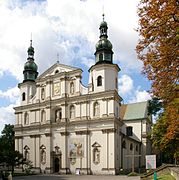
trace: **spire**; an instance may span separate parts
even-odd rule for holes
[[[30,48],[29,46],[27,53],[28,51],[28,59],[34,60],[34,48],[32,46],[32,36],[30,42]]]
[[[105,20],[105,15],[103,12],[102,16],[102,20],[103,19],[101,23],[100,24],[99,31],[100,29],[100,34],[99,38],[100,38],[96,45],[96,50],[95,54],[96,58],[96,64],[99,63],[112,63],[113,57],[112,45],[110,41],[108,40],[107,29],[108,29],[107,22]]]
[[[32,38],[31,36],[30,45],[30,46],[27,51],[28,55],[27,61],[24,66],[24,72],[23,70],[24,77],[24,81],[22,82],[31,81],[35,81],[36,77],[37,79],[38,73],[37,71],[38,67],[34,61],[34,48],[32,46]]]

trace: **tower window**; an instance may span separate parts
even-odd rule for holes
[[[103,61],[103,54],[101,54],[103,53],[99,54],[99,61]]]
[[[97,86],[102,86],[102,76],[98,76],[97,81]]]
[[[22,95],[22,101],[25,101],[25,92],[23,92]]]

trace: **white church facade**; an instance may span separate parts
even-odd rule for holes
[[[34,49],[31,44],[28,50],[28,57],[24,67],[24,81],[18,85],[21,93],[21,105],[15,108],[16,123],[15,124],[15,149],[22,153],[26,159],[32,161],[33,167],[33,171],[44,173],[74,173],[79,169],[81,174],[118,174],[123,170],[130,170],[133,168],[137,169],[141,167],[145,166],[145,155],[151,153],[151,147],[150,142],[147,138],[147,133],[150,132],[152,122],[151,118],[148,114],[148,102],[144,102],[131,104],[122,104],[122,98],[118,93],[118,73],[120,69],[117,64],[113,64],[113,56],[112,45],[108,39],[107,32],[107,23],[103,20],[100,26],[100,38],[96,45],[96,50],[95,54],[96,62],[89,70],[89,82],[87,88],[81,83],[82,77],[82,69],[62,64],[58,62],[53,65],[38,77],[37,66],[34,61]]]

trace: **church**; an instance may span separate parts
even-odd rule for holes
[[[14,130],[15,130],[15,149],[23,154],[24,158],[32,162],[33,166],[33,171],[37,173],[69,173],[73,174],[77,173],[84,174],[119,174],[126,171],[133,171],[140,168],[145,167],[145,155],[151,154],[151,144],[147,137],[148,132],[150,132],[152,124],[152,120],[150,115],[148,115],[148,102],[144,102],[129,104],[122,104],[122,98],[118,92],[118,75],[120,68],[118,65],[113,63],[113,54],[112,45],[108,38],[107,30],[108,26],[104,18],[99,27],[100,33],[99,39],[96,45],[95,58],[95,64],[90,67],[89,72],[89,84],[85,87],[82,83],[82,69],[63,64],[57,62],[40,75],[38,75],[38,67],[35,62],[34,57],[34,50],[31,39],[27,60],[25,63],[23,72],[24,78],[23,82],[18,84],[21,98],[20,106],[14,108],[16,119]]]

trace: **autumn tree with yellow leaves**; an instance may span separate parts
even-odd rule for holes
[[[164,111],[159,117],[159,118],[154,126],[152,135],[153,139],[153,146],[160,148],[161,151],[168,154],[173,158],[178,158],[179,156],[179,137],[179,94],[178,96],[179,86],[178,82],[179,78],[179,0],[141,0],[138,7],[139,25],[138,30],[140,37],[139,41],[136,47],[136,51],[139,59],[143,62],[143,72],[152,83],[151,92],[152,95],[162,100],[164,109]]]

